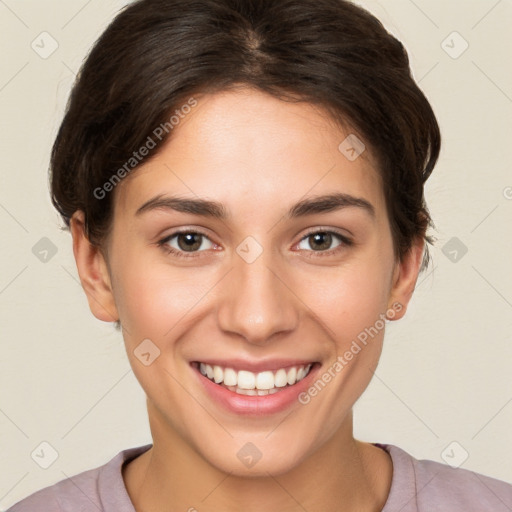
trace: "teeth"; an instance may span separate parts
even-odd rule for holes
[[[276,372],[276,373],[274,377],[274,383],[275,387],[283,387],[287,385],[287,374],[286,370],[282,369],[281,369]]]
[[[236,386],[237,384],[237,372],[230,368],[226,368],[224,371],[224,377],[223,381],[226,386]]]
[[[259,390],[266,390],[274,388],[274,374],[270,371],[259,372],[256,378],[256,388]]]
[[[297,374],[297,369],[294,367],[293,367],[288,371],[287,376],[287,382],[289,385],[293,385],[297,380],[296,378]]]
[[[254,373],[247,371],[238,371],[238,377],[237,381],[238,383],[238,387],[243,389],[250,390],[256,388],[256,377]],[[221,367],[216,366],[217,369]]]
[[[214,366],[213,369],[213,373],[214,381],[215,383],[219,383],[223,381],[224,377],[222,368],[221,368],[218,366]]]
[[[257,395],[257,391],[254,389],[247,389],[246,391],[245,389],[245,394],[251,396],[255,396]]]
[[[287,370],[283,368],[274,372],[270,371],[263,371],[256,374],[252,372],[244,370],[236,371],[231,368],[223,368],[217,365],[212,366],[204,363],[200,363],[199,368],[200,372],[211,380],[237,393],[252,396],[262,396],[278,392],[282,388],[293,385],[306,377],[310,370],[312,365],[291,367]]]

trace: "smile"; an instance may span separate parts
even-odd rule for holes
[[[313,364],[291,366],[273,371],[269,370],[258,372],[254,372],[246,370],[241,370],[237,371],[232,368],[200,362],[195,364],[201,374],[214,383],[240,395],[255,396],[262,396],[277,393],[285,389],[293,386],[307,376]]]

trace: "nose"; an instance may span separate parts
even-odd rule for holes
[[[265,345],[274,339],[275,335],[293,331],[297,325],[300,313],[299,306],[300,302],[297,297],[286,282],[285,276],[277,270],[270,260],[270,251],[264,251],[253,263],[248,263],[235,253],[234,260],[234,267],[223,284],[222,291],[219,298],[220,304],[217,310],[219,327],[225,332],[234,333],[241,336],[249,343],[257,345]]]

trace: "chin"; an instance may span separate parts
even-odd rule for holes
[[[225,446],[220,452],[218,444],[213,450],[200,451],[201,456],[210,464],[219,470],[237,477],[251,478],[274,476],[288,473],[302,463],[312,449],[312,446],[290,447],[281,442],[273,443],[264,440],[264,434],[261,441],[255,440],[235,441],[229,446]]]

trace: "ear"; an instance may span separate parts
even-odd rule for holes
[[[79,210],[73,214],[70,223],[70,228],[73,240],[73,250],[81,283],[87,297],[90,309],[94,316],[99,319],[106,322],[113,322],[119,319],[114,299],[109,272],[105,259],[98,246],[93,245],[88,239],[85,233],[84,216],[83,212]]]
[[[412,297],[416,284],[423,258],[425,244],[425,240],[421,237],[417,237],[409,250],[404,256],[401,262],[396,263],[393,275],[388,306],[388,311],[392,310],[394,312],[393,316],[389,315],[387,319],[394,320],[402,318],[405,314],[409,302]]]

